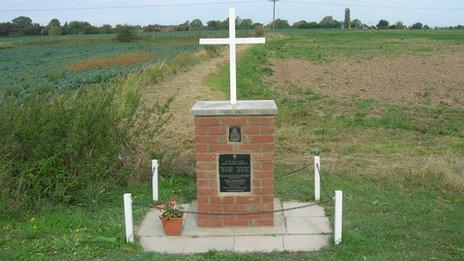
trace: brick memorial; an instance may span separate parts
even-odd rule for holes
[[[264,38],[235,38],[235,12],[232,7],[229,11],[229,38],[207,39],[200,39],[200,44],[230,44],[230,101],[198,101],[190,108],[190,114],[194,117],[195,133],[197,198],[196,203],[185,204],[186,211],[184,217],[184,226],[183,235],[178,237],[165,237],[161,223],[154,222],[160,214],[160,210],[154,209],[147,214],[139,228],[140,241],[145,250],[172,253],[201,253],[213,250],[223,250],[239,252],[261,251],[265,252],[278,251],[311,251],[326,247],[332,231],[329,219],[325,216],[324,209],[311,202],[281,202],[274,197],[275,175],[275,117],[278,111],[274,100],[247,100],[237,101],[236,90],[236,64],[235,49],[237,44],[265,43]],[[341,238],[341,199],[336,205],[335,222],[339,224],[335,239],[337,243]],[[318,173],[315,167],[315,180]]]
[[[236,44],[250,44],[265,43],[265,38],[235,38],[235,8],[230,8],[229,13],[229,38],[200,39],[200,44],[229,44],[230,78],[230,101],[199,101],[194,104],[190,111],[195,118],[196,153],[197,203],[199,213],[197,223],[201,227],[256,226],[274,226],[274,213],[255,213],[266,211],[274,211],[274,175],[275,117],[278,108],[273,100],[246,101],[237,101],[236,90]],[[242,215],[238,213],[254,213]]]
[[[197,185],[197,203],[199,212],[220,213],[244,213],[266,211],[272,211],[274,207],[274,173],[275,117],[277,110],[275,102],[267,100],[259,101],[239,101],[233,106],[227,101],[199,101],[190,109],[195,118]],[[201,227],[253,226],[272,226],[274,222],[274,213],[264,214],[230,215],[199,215],[197,224]]]

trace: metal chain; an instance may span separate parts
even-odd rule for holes
[[[312,163],[310,164],[309,164],[298,169],[290,171],[281,175],[276,177],[276,178],[285,177],[301,171],[306,169],[313,165]]]
[[[327,197],[328,198],[333,200],[333,196],[332,198],[330,195],[325,188],[324,184],[323,186],[324,183],[322,179],[322,174],[320,169],[320,165],[318,164],[316,164],[317,169],[318,169],[320,180],[320,182],[322,189],[326,195]]]
[[[183,211],[184,214],[205,215],[211,215],[226,216],[224,215],[231,216],[246,215],[267,214],[271,213],[284,212],[294,210],[301,209],[309,207],[314,206],[317,204],[315,203],[311,203],[309,204],[303,205],[295,207],[279,209],[270,211],[262,211],[252,212],[232,213],[228,212],[224,213],[210,212],[187,211]]]

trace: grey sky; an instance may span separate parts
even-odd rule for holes
[[[152,7],[117,9],[83,10],[65,10],[35,11],[30,9],[39,9],[82,8],[148,5],[165,4],[173,4],[210,2],[230,2],[234,0],[135,0],[130,1],[114,0],[82,0],[78,1],[64,0],[51,0],[47,1],[39,0],[0,0],[0,21],[9,21],[18,16],[23,15],[31,17],[33,21],[45,24],[52,18],[57,18],[61,21],[84,20],[97,25],[108,23],[113,25],[126,23],[143,25],[156,23],[167,24],[176,24],[199,17],[204,22],[213,19],[223,19],[227,17],[228,7],[232,6],[236,7],[238,17],[251,18],[255,21],[267,23],[272,20],[272,3],[266,1],[249,3],[230,3],[210,5],[200,5]],[[374,24],[380,19],[386,19],[391,22],[402,21],[406,24],[411,24],[420,21],[431,26],[438,26],[464,24],[464,0],[394,0],[386,1],[364,0],[281,0],[277,4],[277,17],[288,20],[292,23],[301,19],[319,21],[324,15],[331,15],[340,20],[344,18],[344,7],[350,7],[352,18],[358,18],[369,24]],[[417,9],[381,8],[377,6],[423,8]],[[377,7],[365,7],[361,5],[372,5]],[[314,2],[311,4],[305,4],[300,2]],[[235,0],[239,2],[252,0]]]

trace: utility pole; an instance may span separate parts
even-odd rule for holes
[[[270,0],[268,1],[273,2],[273,20],[272,25],[273,29],[273,33],[275,33],[275,14],[276,2],[280,0]]]

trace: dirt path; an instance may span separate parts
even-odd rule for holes
[[[165,165],[175,165],[176,169],[192,170],[194,166],[194,153],[193,149],[194,141],[194,118],[189,115],[189,110],[196,101],[205,100],[222,100],[227,99],[227,95],[209,86],[204,84],[204,78],[208,75],[213,72],[228,59],[227,52],[223,52],[220,56],[206,60],[192,67],[188,68],[183,72],[179,73],[169,80],[156,85],[150,86],[143,90],[140,107],[141,111],[149,111],[153,104],[161,104],[172,99],[168,112],[170,119],[164,127],[164,132],[156,134],[156,137],[148,137],[147,143],[154,148],[160,148],[162,151],[152,151],[150,157],[165,157],[162,160]],[[155,110],[148,115],[144,120],[155,123],[159,119],[161,112]],[[239,49],[239,53],[243,53],[246,47]]]

